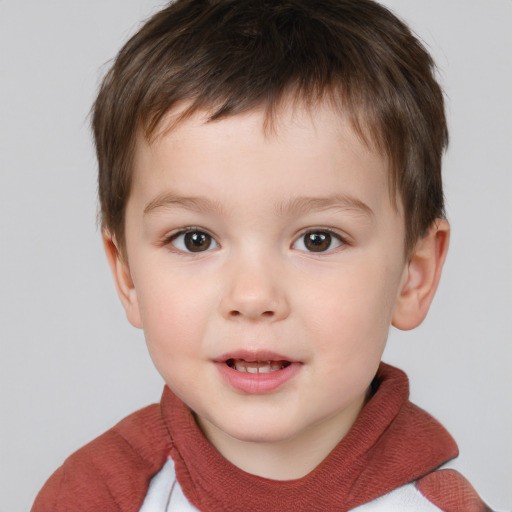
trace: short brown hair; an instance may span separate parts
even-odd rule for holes
[[[350,117],[355,128],[365,141],[382,152],[388,158],[391,195],[400,198],[404,208],[406,236],[405,247],[408,251],[437,218],[445,217],[441,173],[441,160],[448,138],[442,91],[435,77],[435,66],[429,54],[407,26],[386,8],[370,0],[177,0],[150,18],[120,51],[104,80],[93,108],[93,127],[99,166],[99,193],[102,225],[123,247],[125,209],[131,186],[131,166],[136,137],[140,130],[150,140],[164,115],[179,103],[188,105],[182,117],[186,117],[199,110],[207,110],[211,121],[263,106],[271,119],[285,97],[290,96],[312,106],[316,101],[328,99],[339,112]]]

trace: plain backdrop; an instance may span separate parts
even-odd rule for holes
[[[27,512],[39,488],[68,455],[136,409],[160,399],[162,383],[147,354],[142,334],[127,323],[111,282],[96,223],[96,166],[89,130],[88,112],[108,62],[144,19],[164,4],[153,0],[0,0],[0,399],[0,512]],[[439,419],[457,440],[462,454],[456,464],[494,509],[509,510],[512,504],[512,155],[512,1],[504,0],[386,0],[386,4],[411,24],[436,58],[447,97],[451,142],[445,161],[445,178],[448,213],[453,231],[450,252],[438,294],[425,323],[413,332],[391,332],[385,360],[406,370],[410,377],[412,399]]]

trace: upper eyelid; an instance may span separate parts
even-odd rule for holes
[[[163,236],[163,241],[170,241],[179,236],[187,233],[194,232],[199,232],[204,233],[211,237],[218,243],[216,236],[207,229],[201,227],[195,226],[188,226],[183,228],[179,228],[168,233]]]
[[[333,228],[318,226],[320,227],[305,228],[297,232],[297,233],[293,239],[294,243],[298,239],[304,236],[309,233],[317,233],[324,232],[328,233],[333,236],[338,238],[346,243],[351,238],[344,233],[342,233],[338,230]]]

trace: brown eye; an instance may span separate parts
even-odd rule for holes
[[[331,251],[339,247],[344,244],[344,240],[336,234],[329,231],[316,230],[318,231],[309,231],[296,240],[292,247],[301,251],[318,253]]]
[[[171,245],[180,251],[187,253],[197,253],[219,248],[218,244],[212,236],[204,231],[196,230],[190,230],[188,231],[184,231],[175,235],[170,241]]]
[[[184,244],[187,250],[191,252],[197,252],[206,251],[210,246],[212,242],[211,236],[205,233],[201,232],[189,232],[184,235]]]
[[[322,252],[327,250],[330,248],[332,240],[330,233],[326,232],[311,232],[304,235],[304,245],[307,250],[314,252]]]

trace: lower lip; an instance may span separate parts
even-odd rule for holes
[[[230,386],[243,393],[257,395],[270,393],[276,390],[292,379],[298,372],[302,365],[296,362],[292,363],[285,368],[267,373],[255,373],[241,372],[234,369],[229,366],[224,362],[217,362],[216,365],[222,377]]]

